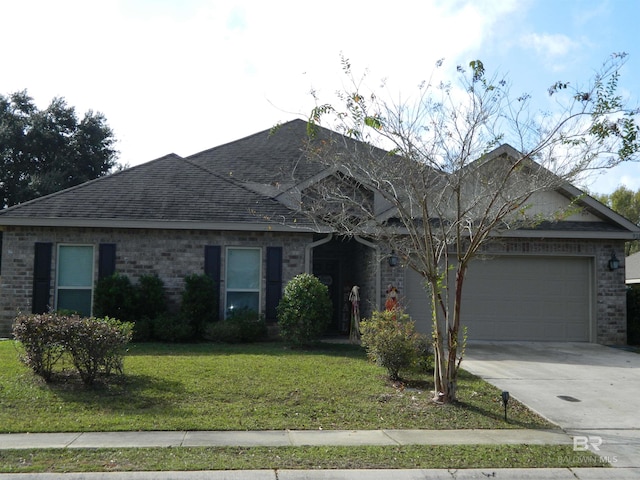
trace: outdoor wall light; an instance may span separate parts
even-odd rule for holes
[[[506,422],[507,420],[507,405],[509,401],[510,397],[510,395],[508,391],[502,391],[501,395],[502,401],[502,403],[504,407],[504,416]]]
[[[608,264],[609,270],[613,271],[617,270],[620,266],[620,262],[617,257],[616,258],[615,252],[612,252],[611,256],[608,262]]]
[[[399,259],[395,252],[396,251],[392,251],[388,259],[388,263],[390,267],[394,267],[398,265],[399,261]]]

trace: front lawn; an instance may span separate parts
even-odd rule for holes
[[[279,343],[237,346],[206,344],[183,345],[151,344],[132,344],[125,358],[125,380],[87,389],[76,379],[57,384],[46,384],[18,361],[14,341],[0,341],[0,432],[118,431],[123,430],[214,430],[353,429],[550,428],[554,427],[513,400],[509,405],[509,422],[504,421],[499,390],[463,371],[460,380],[460,404],[439,407],[430,401],[431,378],[413,374],[408,385],[394,385],[384,380],[385,370],[369,363],[361,348],[348,345],[327,345],[311,351],[294,351]],[[574,451],[566,445],[466,445],[462,446],[348,447],[163,448],[0,450],[0,472],[35,472],[234,469],[333,468],[469,468],[602,466],[597,456]]]
[[[349,345],[326,344],[316,350],[302,351],[293,350],[280,343],[232,346],[211,344],[132,344],[125,358],[125,380],[88,389],[75,381],[47,385],[17,360],[18,352],[14,341],[2,341],[0,347],[0,432],[120,431],[125,430],[267,430],[300,429],[379,429],[552,428],[554,427],[515,401],[509,402],[509,422],[504,421],[499,390],[466,372],[460,374],[460,404],[440,406],[431,403],[432,378],[413,374],[409,385],[393,385],[384,380],[385,370],[368,362],[362,349]]]

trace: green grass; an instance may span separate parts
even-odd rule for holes
[[[405,385],[394,385],[385,380],[385,371],[368,362],[362,349],[348,345],[328,345],[310,351],[296,351],[276,342],[246,346],[142,344],[131,345],[125,360],[125,379],[87,388],[72,377],[61,383],[46,384],[19,362],[15,342],[0,341],[0,432],[31,432],[167,430],[378,429],[554,428],[516,401],[509,403],[509,422],[504,422],[499,390],[463,371],[459,379],[460,403],[440,407],[431,401],[431,378],[412,372]],[[0,472],[130,471],[141,470],[264,469],[449,468],[560,467],[603,466],[597,457],[584,452],[573,452],[570,446],[510,445],[466,446],[342,447],[214,448],[155,448],[0,450]]]
[[[554,427],[515,401],[509,403],[509,422],[504,421],[499,390],[466,372],[461,372],[459,391],[460,403],[440,407],[431,402],[432,379],[412,374],[408,389],[397,388],[385,380],[383,369],[368,362],[362,349],[349,345],[328,345],[309,351],[292,350],[280,343],[234,346],[210,344],[175,345],[163,344],[132,344],[125,358],[125,380],[87,389],[74,380],[59,384],[45,384],[17,360],[18,352],[13,341],[0,343],[0,432],[124,431],[129,430],[186,430],[385,429],[552,428]]]
[[[268,448],[264,447],[244,448],[235,447],[213,448],[166,448],[59,450],[20,450],[0,451],[0,473],[54,472],[196,470],[311,469],[417,469],[446,468],[453,469],[476,468],[528,468],[595,467],[606,466],[598,457],[587,452],[575,452],[568,446],[514,445],[442,446],[427,446],[379,447],[374,446],[344,447],[288,447]]]

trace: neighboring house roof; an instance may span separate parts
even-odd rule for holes
[[[628,256],[625,260],[625,278],[627,284],[640,284],[640,252]]]
[[[336,171],[304,155],[308,134],[306,121],[298,119],[235,141],[184,158],[173,154],[43,197],[0,211],[0,225],[148,228],[175,228],[262,231],[269,230],[317,230],[305,216],[296,211],[296,196],[308,183],[319,182]],[[568,186],[558,193],[570,199],[579,197],[582,205],[600,222],[544,222],[534,230],[506,232],[512,235],[570,237],[580,234],[596,238],[631,238],[632,232],[640,232],[640,228],[572,186]],[[341,142],[353,142],[358,149],[360,143],[318,126],[313,141],[329,144],[337,139]],[[487,158],[505,154],[517,156],[518,152],[507,144],[486,155]]]

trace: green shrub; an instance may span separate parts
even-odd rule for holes
[[[212,341],[226,343],[248,343],[262,340],[267,337],[267,326],[263,316],[248,308],[243,308],[234,310],[227,319],[210,324],[206,329],[205,338]]]
[[[72,361],[82,380],[87,385],[93,384],[100,373],[108,375],[113,371],[122,374],[123,370],[122,355],[125,345],[131,341],[133,324],[106,317],[102,318],[85,318],[77,316],[67,317],[67,325],[64,333],[65,341],[65,349],[70,353]]]
[[[630,345],[640,345],[640,285],[634,285],[627,288],[627,343]]]
[[[136,290],[127,276],[115,272],[113,275],[99,279],[96,284],[94,292],[94,300],[93,311],[95,316],[115,318],[125,321],[133,321],[136,317]]]
[[[238,343],[242,343],[242,337],[240,324],[227,320],[222,320],[208,325],[205,329],[203,338],[208,341],[220,343],[228,343],[233,344]]]
[[[147,341],[153,338],[153,330],[152,326],[155,319],[163,315],[167,312],[167,308],[166,293],[163,281],[155,274],[146,274],[141,276],[134,288],[135,294],[135,324],[133,334],[134,341]]]
[[[152,319],[164,314],[167,310],[166,294],[163,281],[159,278],[157,274],[145,274],[140,277],[135,288],[136,294],[135,298],[136,306],[136,319],[148,318]]]
[[[416,345],[416,364],[417,370],[421,373],[432,374],[435,366],[434,362],[433,347],[432,341],[425,335],[418,334]]]
[[[181,312],[183,318],[187,320],[191,326],[193,333],[196,337],[201,337],[208,325],[218,320],[218,300],[215,294],[216,290],[214,281],[208,276],[204,274],[195,274],[185,277],[185,287],[182,295]]]
[[[153,327],[154,337],[160,341],[181,343],[191,341],[194,336],[194,332],[193,327],[190,321],[182,315],[178,314],[164,313],[153,320]]]
[[[133,338],[137,341],[145,341],[152,338],[152,327],[153,319],[167,312],[166,292],[162,280],[155,274],[145,274],[140,277],[137,284],[133,285],[128,277],[118,273],[101,279],[96,284],[94,296],[94,314],[99,317],[107,317],[134,322]]]
[[[36,373],[48,381],[52,380],[55,365],[65,354],[69,354],[75,367],[83,382],[88,385],[92,384],[100,373],[109,374],[115,371],[122,374],[122,349],[130,341],[133,324],[108,318],[84,318],[77,315],[68,316],[52,313],[39,315],[22,315],[17,317],[14,323],[14,336],[23,346],[25,353],[20,359]]]
[[[20,356],[21,361],[46,381],[51,381],[55,365],[64,353],[64,341],[63,337],[64,327],[64,317],[51,313],[33,315],[19,315],[15,320],[13,326],[13,336],[21,343],[24,353]]]
[[[362,321],[360,325],[361,341],[367,352],[368,357],[382,367],[386,368],[390,379],[395,381],[400,379],[400,371],[409,368],[416,362],[419,348],[424,348],[425,343],[421,341],[421,336],[415,330],[415,325],[408,315],[397,309],[392,311],[377,311],[373,312],[371,319]]]
[[[319,340],[326,330],[331,320],[332,306],[327,287],[320,282],[315,276],[308,274],[300,274],[289,281],[285,287],[283,296],[277,308],[277,315],[280,334],[283,339],[293,345],[299,346],[311,344]]]

